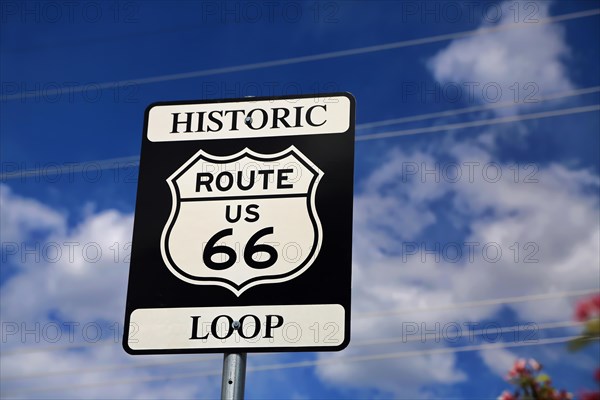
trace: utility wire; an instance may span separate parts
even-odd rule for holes
[[[523,29],[593,16],[600,14],[600,8],[597,8],[539,19],[537,23],[507,24],[501,24],[490,27],[407,40],[383,44],[336,51],[268,61],[224,67],[200,70],[183,73],[168,74],[151,77],[100,83],[95,85],[96,90],[135,84],[139,85],[185,79],[229,73],[261,69],[330,59],[364,54],[415,46],[480,35],[517,29]],[[39,96],[39,91],[26,92],[3,96],[1,100],[13,100]],[[76,93],[86,90],[87,85],[69,87],[69,92]],[[62,88],[43,91],[45,96],[52,96],[60,93]]]
[[[474,127],[553,117],[559,116],[596,111],[600,110],[598,105],[579,107],[505,117],[479,120],[460,123],[393,131],[362,135],[355,137],[356,141],[374,140],[392,137],[437,132],[454,129],[464,129]],[[68,163],[57,165],[50,165],[44,168],[37,168],[0,173],[0,181],[18,178],[22,179],[44,175],[56,176],[86,171],[93,168],[94,172],[98,170],[115,169],[126,167],[139,167],[139,156],[125,157],[84,162]],[[395,119],[390,119],[357,125],[357,130],[412,121],[451,116],[494,107],[482,106],[477,106],[436,113],[429,113]],[[600,92],[600,87],[596,86],[558,93],[539,100],[543,101],[591,93]]]
[[[534,101],[530,102],[524,102],[520,103],[512,101],[508,101],[495,103],[488,103],[481,105],[468,107],[452,110],[422,114],[411,116],[390,119],[360,124],[356,125],[356,131],[377,127],[426,120],[436,118],[453,116],[473,112],[491,110],[501,108],[511,108],[520,105],[536,105],[542,102],[564,98],[571,97],[600,92],[600,86],[593,86],[584,88],[565,91],[542,96]]]
[[[435,126],[417,128],[386,132],[378,133],[356,136],[355,141],[363,141],[380,139],[419,134],[429,133],[452,130],[509,123],[528,120],[539,119],[576,114],[590,112],[600,111],[600,104],[570,108],[541,112],[511,116],[487,119],[458,123]]]
[[[134,368],[142,368],[204,362],[223,358],[219,356],[214,357],[196,358],[191,359],[161,362],[133,363],[104,366],[71,370],[54,371],[22,375],[6,376],[0,377],[0,381],[6,381],[49,377],[73,374],[92,373]],[[570,321],[559,322],[540,324],[520,324],[511,326],[497,327],[493,328],[501,334],[506,334],[516,332],[521,332],[524,334],[529,334],[544,330],[573,327],[582,325],[582,322]],[[425,337],[415,336],[406,337],[404,336],[358,341],[353,341],[350,347],[358,347],[378,345],[382,345],[420,341],[425,343],[428,339],[426,334]],[[487,328],[488,329],[468,330],[468,337],[472,338],[476,336],[489,335],[491,330]],[[532,338],[524,338],[524,340],[540,340]],[[439,343],[439,336],[436,336],[435,341]]]
[[[406,309],[401,309],[371,312],[357,312],[352,315],[352,319],[369,318],[401,314],[407,314],[419,312],[441,311],[465,308],[470,308],[482,306],[510,304],[533,301],[537,301],[581,296],[600,292],[600,287],[593,289],[586,289],[571,291],[558,292],[502,298],[490,299],[444,305]],[[2,357],[35,353],[56,351],[68,349],[79,349],[105,345],[114,345],[114,342],[95,342],[97,343],[77,344],[73,344],[61,346],[38,346],[22,349],[15,349],[2,351],[0,355]]]
[[[541,294],[519,296],[502,298],[490,299],[450,304],[446,305],[423,307],[407,309],[390,310],[370,312],[358,312],[353,314],[352,318],[367,318],[400,314],[405,314],[428,311],[443,311],[493,305],[500,305],[534,301],[572,297],[600,293],[600,288],[587,289],[559,292],[553,292]]]
[[[100,88],[106,88],[121,84],[130,83],[143,84],[265,68],[369,53],[425,44],[483,34],[552,23],[586,17],[600,14],[600,8],[580,12],[565,14],[540,20],[536,25],[501,25],[493,27],[391,43],[306,56],[228,67],[219,68],[124,81],[108,82],[100,84]],[[408,357],[423,355],[451,353],[561,343],[577,338],[576,336],[562,338],[542,339],[534,343],[502,343],[427,350],[366,356],[325,359],[283,364],[267,365],[249,368],[248,372],[266,371],[275,369],[294,368],[343,362],[356,362]],[[413,129],[360,136],[356,140],[367,140],[452,129],[461,129],[470,127],[496,124],[600,110],[599,105],[594,105],[525,115],[434,127]],[[220,370],[197,375],[197,373],[132,381],[122,381],[69,386],[63,388],[68,389],[119,384],[154,380],[175,379],[186,377],[208,376],[221,374]],[[429,117],[423,119],[509,106],[504,103],[490,106],[480,106],[459,110],[437,113],[431,113]],[[108,160],[101,160],[95,163],[101,164],[101,169],[115,168],[110,163],[136,163],[140,161],[137,156]],[[418,120],[417,116],[398,119],[360,125],[359,128],[365,128]],[[512,302],[516,302],[552,298],[548,295],[514,297]],[[500,299],[479,302],[461,303],[459,307],[473,307],[479,305],[504,304],[494,302]],[[3,97],[6,100],[36,96],[36,92],[24,94],[17,94]],[[84,170],[84,163],[69,164],[70,171],[77,172]],[[382,339],[363,343],[358,345],[384,344],[383,340],[399,340],[397,339]],[[17,176],[35,176],[34,171],[23,171]],[[386,315],[391,312],[380,312],[358,315],[363,316]],[[32,392],[60,390],[62,388],[36,389]],[[426,309],[447,310],[453,305]],[[0,179],[10,179],[10,174],[1,174]],[[75,92],[82,91],[84,86],[72,88]],[[168,365],[174,362],[154,363],[152,365]],[[111,369],[118,369],[126,367],[122,365]],[[558,327],[561,323],[546,326]],[[578,291],[582,294],[591,292],[589,291]],[[199,360],[185,360],[189,362],[196,362]],[[419,311],[413,309],[408,312]]]
[[[249,372],[262,371],[274,369],[283,369],[292,368],[315,365],[322,365],[352,362],[372,361],[377,360],[394,359],[427,355],[444,354],[509,348],[562,343],[581,338],[581,336],[575,335],[566,337],[540,339],[534,342],[528,342],[494,343],[479,345],[474,345],[455,347],[448,347],[444,348],[401,352],[349,357],[334,357],[327,359],[294,363],[287,363],[254,367],[248,369]],[[215,370],[215,374],[220,373]]]
[[[572,336],[537,340],[536,342],[524,342],[496,343],[480,345],[475,345],[424,350],[377,354],[361,356],[337,357],[286,363],[263,365],[247,368],[247,373],[275,370],[279,370],[324,365],[332,365],[342,363],[349,363],[406,358],[427,355],[447,354],[501,349],[564,343],[582,337],[576,335]],[[223,371],[219,370],[204,371],[166,376],[158,376],[132,379],[108,381],[73,385],[33,388],[27,388],[23,391],[5,392],[5,396],[57,391],[65,390],[71,392],[72,390],[96,387],[111,386],[160,381],[213,376],[220,376]]]
[[[0,180],[5,180],[19,178],[36,177],[41,175],[58,176],[66,174],[71,174],[91,171],[94,173],[99,170],[117,169],[127,167],[135,167],[139,166],[139,156],[124,157],[83,162],[78,162],[58,164],[49,164],[43,168],[39,168],[1,173]],[[9,164],[10,163],[5,163],[5,167]]]
[[[51,371],[47,372],[37,373],[22,375],[4,376],[0,377],[0,381],[5,381],[48,377],[74,374],[91,373],[111,371],[134,368],[141,368],[158,367],[183,364],[192,363],[200,363],[210,361],[219,360],[223,358],[222,356],[209,356],[211,357],[194,358],[183,360],[172,360],[160,362],[134,363],[112,365],[108,365],[90,368],[81,368],[74,370]]]
[[[467,331],[469,337],[486,335],[490,335],[490,331],[497,333],[500,335],[511,333],[520,332],[524,335],[528,334],[532,334],[537,331],[561,328],[568,328],[582,325],[582,322],[574,321],[564,321],[562,322],[547,323],[541,324],[527,323],[510,326],[499,327],[490,327],[485,329],[471,330]],[[426,332],[422,332],[420,336],[412,335],[408,337],[404,336],[389,338],[383,338],[352,342],[351,347],[357,347],[415,342],[418,341],[424,343],[428,341]],[[440,342],[440,336],[436,334],[434,338],[436,342]],[[459,330],[457,339],[463,334]],[[527,340],[539,340],[537,339],[524,339]]]
[[[112,346],[118,343],[107,340],[105,341],[101,341],[85,343],[75,343],[62,345],[40,346],[33,346],[26,348],[20,348],[5,350],[0,351],[0,357],[3,357],[17,355],[23,355],[49,352],[65,350],[72,350],[81,349],[92,348],[103,346]]]

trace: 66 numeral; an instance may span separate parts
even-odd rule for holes
[[[278,259],[278,255],[275,248],[267,244],[257,244],[257,241],[266,235],[273,234],[274,230],[272,226],[260,230],[253,235],[248,241],[244,249],[243,255],[245,263],[252,268],[257,269],[264,269],[273,266]],[[217,245],[218,241],[227,236],[233,235],[233,228],[228,228],[220,231],[213,235],[207,243],[206,247],[203,252],[203,260],[205,265],[209,268],[215,270],[224,270],[230,268],[237,261],[237,254],[233,248],[223,245]],[[254,255],[263,252],[268,254],[268,259],[263,261],[258,261],[253,258]],[[212,257],[218,254],[223,254],[228,258],[224,261],[218,262],[212,260]]]

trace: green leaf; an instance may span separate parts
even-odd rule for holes
[[[537,381],[542,383],[545,382],[550,381],[550,379],[551,379],[549,375],[542,373],[544,374],[539,374],[536,379]]]
[[[595,318],[597,319],[592,319],[586,322],[584,330],[584,334],[586,334],[593,337],[597,337],[600,336],[600,318]]]
[[[568,342],[568,347],[569,351],[577,351],[581,349],[585,346],[590,343],[587,336],[582,336]]]

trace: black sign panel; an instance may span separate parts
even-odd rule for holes
[[[349,93],[156,103],[146,109],[135,217],[123,345],[129,354],[292,351],[335,351],[347,347],[350,337],[351,259],[355,100]]]

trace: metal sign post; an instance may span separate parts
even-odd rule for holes
[[[123,348],[132,355],[153,354],[224,353],[221,399],[242,399],[244,395],[247,352],[339,351],[350,342],[353,193],[355,128],[355,98],[349,93],[316,94],[154,103],[147,107],[145,113],[124,327]]]
[[[319,94],[233,99],[166,102],[150,104],[145,113],[125,318],[124,349],[131,354],[228,353],[310,351],[340,351],[350,342],[353,175],[355,132],[355,99],[348,93]]]
[[[225,353],[223,363],[221,398],[223,400],[241,400],[244,398],[245,380],[247,353]]]

